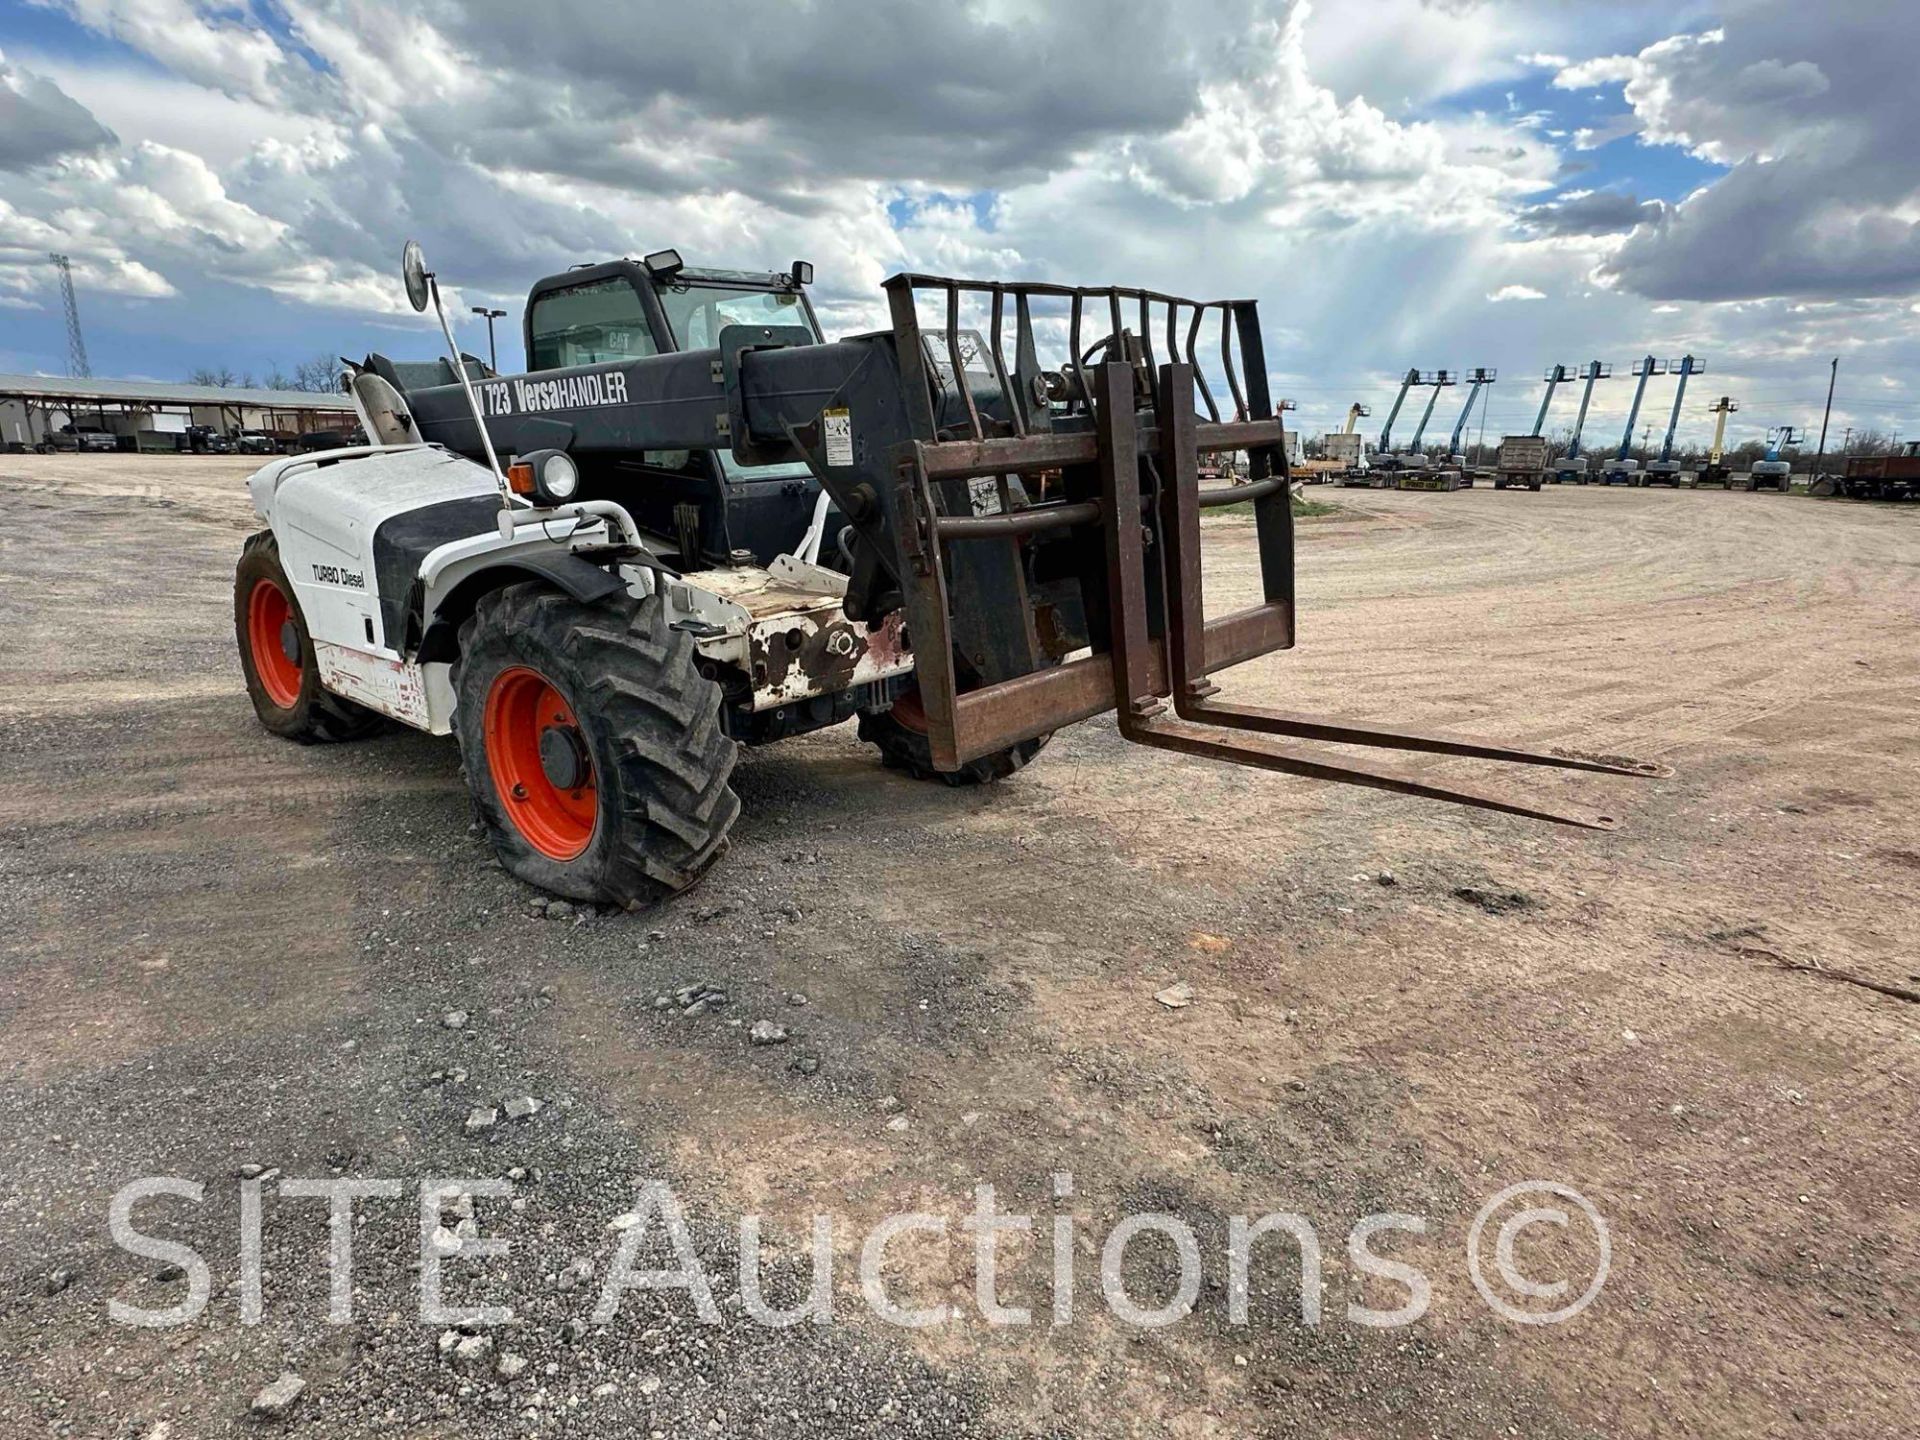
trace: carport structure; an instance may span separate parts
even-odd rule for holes
[[[318,392],[176,384],[149,381],[0,374],[0,449],[33,449],[63,424],[92,425],[137,440],[143,432],[181,433],[187,425],[203,425],[223,433],[246,429],[293,436],[321,429],[345,428],[356,422],[354,413],[345,395]]]

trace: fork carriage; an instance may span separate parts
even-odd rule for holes
[[[900,549],[898,573],[935,763],[946,768],[1112,709],[1126,739],[1182,753],[1595,828],[1612,828],[1613,817],[1555,811],[1279,743],[1277,736],[1643,776],[1666,774],[1665,766],[1520,750],[1447,735],[1336,721],[1224,703],[1209,675],[1296,643],[1294,533],[1283,421],[1271,403],[1255,301],[1196,302],[1148,291],[978,282],[903,274],[887,282],[894,340],[915,438],[893,447],[885,509]],[[1261,574],[1261,603],[1209,620],[1203,602],[1200,517],[1208,507],[1252,503]],[[1068,301],[1068,365],[1054,375],[1036,370],[1032,299],[1044,296]],[[1036,579],[1056,572],[1045,552],[1064,556],[1077,583],[1080,624],[1065,629]],[[990,304],[989,337],[971,373],[959,307],[969,292]],[[1244,451],[1250,464],[1245,485],[1201,485],[1200,456]],[[1211,318],[1231,414],[1223,414],[1198,351]],[[918,292],[940,295],[945,324],[930,338],[919,324]],[[1106,310],[1107,336],[1084,350],[1081,333],[1090,304]],[[1009,299],[1014,317],[1014,362],[1010,368],[1002,341]],[[997,583],[1016,604],[975,604],[975,597]],[[972,484],[989,483],[992,513],[980,514]],[[1088,653],[1059,662],[1064,638],[1081,641]],[[1164,323],[1164,360],[1153,349],[1156,309]],[[974,372],[988,384],[951,382]]]

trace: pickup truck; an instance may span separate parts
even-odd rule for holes
[[[119,449],[118,437],[111,432],[97,427],[78,427],[68,424],[48,434],[42,444],[43,452],[70,451],[77,453],[112,453]]]

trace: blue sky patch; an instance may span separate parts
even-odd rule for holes
[[[1562,190],[1616,189],[1646,199],[1677,201],[1725,172],[1728,168],[1700,159],[1678,145],[1644,143],[1637,135],[1624,135],[1590,149],[1576,148],[1575,136],[1584,129],[1603,135],[1631,115],[1622,84],[1612,83],[1589,90],[1567,91],[1552,86],[1553,71],[1540,69],[1516,81],[1496,83],[1462,92],[1432,106],[1432,118],[1481,114],[1500,121],[1538,115],[1535,127],[1541,138],[1561,150],[1568,166],[1559,183]]]

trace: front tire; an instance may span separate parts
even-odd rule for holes
[[[276,538],[269,530],[247,537],[236,571],[234,603],[236,637],[248,693],[261,724],[272,733],[299,743],[331,743],[361,738],[383,728],[380,714],[328,692],[320,683],[314,645],[293,589],[279,558]]]
[[[723,853],[741,804],[729,783],[738,749],[720,726],[721,687],[700,675],[692,635],[671,629],[659,597],[588,606],[536,583],[487,593],[462,628],[453,679],[462,763],[477,810],[506,869],[528,883],[572,899],[634,907],[656,903],[692,886]]]
[[[917,685],[898,696],[888,711],[861,711],[858,722],[859,739],[877,746],[884,764],[920,779],[940,781],[950,786],[988,785],[1008,777],[1026,766],[1051,739],[1051,733],[1033,738],[972,761],[951,773],[934,768],[924,714]]]

